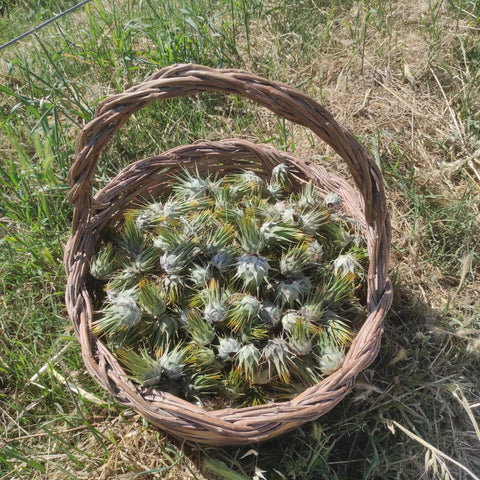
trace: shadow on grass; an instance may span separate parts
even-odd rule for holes
[[[406,286],[397,284],[393,306],[386,319],[382,345],[379,355],[370,368],[360,374],[353,390],[342,402],[329,413],[289,434],[264,443],[241,448],[207,449],[185,449],[207,478],[255,479],[305,479],[408,479],[419,478],[427,472],[443,471],[446,478],[469,478],[462,471],[394,426],[395,421],[425,441],[474,471],[478,468],[478,456],[465,444],[469,418],[455,395],[456,391],[478,391],[478,357],[467,352],[463,341],[441,327],[443,321],[442,314],[431,309]],[[181,443],[173,441],[179,448]]]

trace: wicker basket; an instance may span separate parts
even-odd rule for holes
[[[74,206],[72,233],[65,250],[65,266],[67,274],[66,305],[80,343],[85,364],[91,374],[119,403],[133,408],[152,424],[181,439],[213,446],[241,445],[269,439],[319,417],[337,405],[352,388],[357,375],[375,359],[379,349],[385,315],[391,305],[392,291],[387,269],[390,241],[390,227],[381,174],[371,157],[345,129],[336,123],[328,111],[299,91],[284,84],[265,80],[247,72],[236,70],[217,70],[195,65],[176,65],[160,70],[139,85],[106,99],[98,105],[95,117],[81,132],[77,140],[75,161],[69,173],[70,199]],[[208,411],[165,392],[141,387],[131,382],[113,355],[91,331],[93,308],[93,295],[89,290],[89,263],[103,229],[137,201],[165,191],[171,179],[179,170],[193,166],[201,173],[216,173],[220,175],[241,169],[252,168],[268,176],[275,165],[283,162],[289,165],[298,186],[310,180],[323,192],[335,192],[342,196],[345,212],[359,221],[367,242],[369,261],[367,304],[368,315],[352,344],[340,369],[292,400],[253,407]],[[177,147],[162,154],[135,162],[123,170],[102,190],[93,197],[92,178],[100,153],[115,133],[131,115],[153,101],[193,95],[202,92],[223,92],[247,97],[282,117],[309,128],[333,148],[347,164],[358,189],[309,161],[303,161],[264,145],[256,145],[242,140],[200,141],[190,145]]]

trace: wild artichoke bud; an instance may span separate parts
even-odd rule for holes
[[[272,199],[276,200],[280,198],[284,193],[284,190],[281,184],[277,182],[269,182],[266,187],[266,192],[269,198]]]
[[[291,327],[288,333],[289,339],[289,345],[294,352],[295,353],[300,356],[304,356],[308,354],[312,351],[312,341],[311,326],[300,317]]]
[[[163,287],[167,293],[168,298],[171,303],[176,303],[180,302],[183,294],[183,290],[185,286],[183,278],[181,275],[174,274],[170,274],[162,278]]]
[[[145,238],[143,232],[137,227],[132,215],[128,213],[125,217],[125,221],[124,228],[119,241],[120,245],[127,253],[131,257],[135,257],[141,253],[145,247]]]
[[[221,302],[216,302],[212,301],[207,303],[204,308],[203,317],[208,323],[213,324],[217,324],[223,322],[226,318],[228,314],[228,310],[225,304]]]
[[[288,277],[296,276],[300,275],[303,271],[310,263],[310,258],[308,254],[306,244],[302,244],[293,247],[286,251],[282,253],[279,264],[280,270],[282,274]]]
[[[160,258],[160,265],[164,271],[168,274],[177,274],[181,272],[192,259],[195,250],[195,246],[193,243],[179,244],[173,251],[166,251]]]
[[[213,273],[209,265],[195,264],[191,269],[189,273],[189,277],[194,286],[198,287],[202,287],[206,285],[213,277]]]
[[[301,231],[285,222],[273,221],[267,221],[261,225],[260,232],[266,244],[273,246],[283,246],[289,243],[302,240],[303,236]]]
[[[283,329],[288,332],[291,332],[295,324],[302,321],[302,318],[301,313],[295,310],[288,310],[282,317],[281,321],[282,323]]]
[[[341,255],[336,258],[333,262],[334,272],[335,275],[340,274],[340,276],[344,276],[350,273],[354,273],[355,274],[362,271],[362,267],[358,261],[353,256],[349,254],[344,254],[346,255]]]
[[[198,171],[196,176],[192,175],[186,172],[182,177],[176,177],[176,182],[173,186],[173,189],[178,197],[188,199],[202,197],[206,194],[209,184],[209,179],[203,179],[199,176]]]
[[[115,250],[112,244],[109,243],[102,247],[92,261],[90,265],[90,272],[93,277],[99,280],[107,280],[114,271],[115,269]]]
[[[342,204],[342,198],[337,193],[329,192],[325,197],[323,203],[326,208],[330,211],[332,212],[336,212],[341,208]]]
[[[280,321],[281,316],[281,312],[279,308],[270,302],[264,301],[261,305],[259,312],[260,319],[267,329],[270,329],[276,326]]]
[[[234,263],[234,256],[227,251],[223,250],[214,255],[210,262],[210,264],[222,273],[225,273],[229,271]]]
[[[315,188],[311,182],[304,187],[300,193],[297,198],[296,204],[300,210],[307,209],[315,208],[322,203],[321,202],[318,194]]]
[[[222,377],[220,374],[212,373],[205,374],[201,373],[195,373],[185,380],[185,393],[188,398],[196,398],[202,406],[202,397],[209,395],[214,395],[218,394],[219,387]]]
[[[310,288],[310,280],[306,276],[302,276],[297,278],[278,282],[276,289],[276,294],[277,300],[282,306],[292,306],[296,303],[300,302],[307,294]]]
[[[242,370],[244,372],[245,376],[249,383],[252,383],[259,365],[260,359],[260,351],[255,345],[250,343],[241,347],[237,354],[236,359],[237,364]]]
[[[318,360],[318,364],[320,369],[324,375],[329,375],[339,369],[342,365],[344,361],[345,357],[344,352],[334,345],[326,345],[323,349],[322,353]]]
[[[227,300],[229,293],[221,288],[217,280],[212,279],[206,288],[205,288],[192,297],[190,301],[190,306],[194,308],[203,308],[203,318],[209,323],[219,323],[226,319],[228,313]]]
[[[145,387],[153,387],[158,385],[162,382],[163,376],[163,369],[158,363],[158,361],[148,356],[147,354],[139,355],[133,351],[129,350],[119,350],[117,353],[119,359],[130,374],[132,378]]]
[[[247,294],[245,294],[234,300],[233,307],[230,312],[228,326],[235,332],[241,331],[249,321],[258,315],[260,308],[260,304],[259,300],[252,296]]]
[[[261,255],[253,254],[244,254],[237,259],[236,266],[237,268],[235,277],[241,279],[245,287],[253,286],[254,287],[258,287],[267,277],[270,266],[267,259]]]
[[[180,379],[183,375],[183,371],[185,366],[185,362],[189,351],[185,348],[180,346],[176,346],[173,350],[165,353],[157,360],[158,364],[162,369],[164,374],[168,379],[173,380]]]
[[[135,300],[133,298],[119,295],[113,302],[101,311],[102,315],[94,324],[92,330],[95,333],[100,333],[113,334],[122,331],[129,330],[136,326],[142,319],[141,311]]]
[[[324,251],[322,245],[316,240],[312,240],[312,241],[308,243],[307,250],[307,254],[313,264],[314,263],[320,264],[323,260],[324,255]]]
[[[301,313],[304,318],[311,322],[320,322],[324,316],[325,310],[325,300],[324,296],[318,293],[314,293],[307,298],[303,305],[301,309]]]
[[[166,310],[166,299],[163,291],[155,282],[150,281],[140,284],[140,291],[138,295],[138,303],[142,311],[146,314],[154,318],[162,316]]]
[[[156,224],[163,213],[163,206],[161,202],[156,202],[148,205],[145,209],[138,211],[138,213],[135,220],[136,226],[140,231],[144,232],[146,231]]]
[[[286,190],[291,189],[291,181],[288,168],[286,164],[279,164],[273,168],[271,176],[273,182],[277,182]]]
[[[165,202],[163,209],[163,216],[164,220],[169,219],[177,219],[183,215],[185,215],[190,209],[190,204],[185,200],[180,200],[170,199]]]
[[[280,380],[285,384],[289,384],[291,375],[290,368],[295,367],[292,358],[292,353],[289,348],[287,342],[281,338],[276,338],[272,340],[269,340],[263,350],[262,355],[267,362],[269,370],[269,376],[272,376],[271,371],[273,367]]]
[[[330,219],[330,215],[327,210],[319,209],[304,209],[298,214],[297,219],[297,223],[304,232],[311,235],[315,235],[319,233],[325,226],[329,224]]]
[[[235,338],[231,337],[221,338],[219,340],[218,352],[218,356],[225,362],[232,361],[239,351],[241,347],[241,345]]]
[[[188,359],[188,363],[199,369],[204,368],[210,366],[215,363],[216,355],[213,349],[208,347],[197,347],[191,349]]]

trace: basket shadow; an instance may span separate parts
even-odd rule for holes
[[[438,415],[451,393],[452,376],[458,377],[468,369],[475,375],[475,357],[467,355],[461,362],[453,364],[445,353],[452,345],[452,336],[435,330],[442,313],[434,310],[417,296],[413,288],[402,284],[394,277],[394,302],[386,318],[380,353],[372,365],[359,375],[353,389],[340,404],[317,420],[304,425],[293,432],[263,443],[246,446],[221,448],[183,447],[186,454],[208,478],[255,478],[255,472],[264,472],[267,479],[306,478],[373,479],[388,478],[391,463],[405,463],[405,473],[401,478],[419,478],[424,472],[424,449],[391,425],[395,421],[420,435],[427,441],[434,439],[435,430],[448,429],[454,413]],[[225,469],[223,473],[210,470],[211,461]],[[180,449],[182,444],[176,440],[172,440]]]

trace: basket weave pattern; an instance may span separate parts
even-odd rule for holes
[[[241,70],[218,70],[196,65],[175,65],[159,71],[140,84],[103,101],[98,105],[94,119],[84,127],[77,139],[75,161],[69,172],[70,200],[74,206],[72,233],[65,250],[65,266],[67,274],[66,305],[82,349],[83,360],[89,372],[119,403],[133,408],[152,424],[182,439],[213,446],[240,445],[269,439],[319,417],[337,405],[352,388],[355,379],[377,356],[383,330],[383,320],[392,302],[392,291],[387,272],[390,241],[390,226],[381,174],[373,159],[351,134],[341,127],[323,107],[299,91],[282,83],[269,81]],[[141,387],[131,382],[113,355],[91,331],[93,316],[93,299],[89,287],[89,264],[103,229],[121,216],[123,212],[141,199],[166,192],[173,177],[185,168],[195,168],[201,174],[225,174],[253,167],[257,173],[269,177],[273,168],[280,163],[287,163],[298,188],[307,181],[312,181],[323,193],[336,192],[342,197],[345,212],[359,222],[366,240],[369,257],[367,304],[367,318],[354,340],[340,369],[290,401],[243,408],[208,411],[165,392]],[[92,179],[101,151],[132,114],[154,101],[198,94],[204,92],[221,92],[246,97],[284,118],[309,128],[335,150],[347,164],[354,180],[356,189],[344,180],[309,161],[304,161],[265,145],[257,145],[243,140],[201,141],[175,148],[161,154],[135,162],[124,169],[106,186],[93,197]]]

